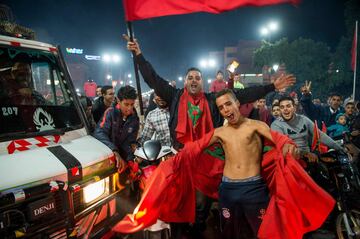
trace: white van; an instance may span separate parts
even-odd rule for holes
[[[35,41],[5,36],[0,36],[0,200],[0,238],[75,238],[79,237],[92,238],[99,238],[105,235],[109,236],[111,226],[119,220],[115,196],[119,194],[118,176],[112,151],[106,146],[89,134],[87,122],[60,51],[59,47]]]

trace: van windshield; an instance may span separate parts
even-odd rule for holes
[[[22,138],[40,135],[53,134],[54,131],[73,129],[81,127],[81,121],[74,104],[74,100],[69,87],[59,66],[56,52],[54,53],[41,50],[4,46],[0,46],[0,141],[18,138]]]

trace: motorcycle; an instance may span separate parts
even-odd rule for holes
[[[134,176],[133,179],[137,180],[139,184],[139,198],[146,186],[146,182],[156,169],[159,164],[173,154],[173,152],[170,147],[166,146],[161,146],[160,141],[156,140],[150,140],[143,143],[142,147],[137,148],[134,153],[136,157],[134,162],[131,167]],[[164,222],[158,219],[156,223],[149,227],[144,230],[144,239],[166,239],[170,238],[170,224]]]
[[[351,155],[336,151],[328,151],[328,152],[320,155],[320,160],[325,166],[320,174],[328,181],[330,186],[328,191],[336,200],[336,232],[339,239],[360,239],[360,207],[359,203],[360,193],[360,175],[355,160],[352,159]]]

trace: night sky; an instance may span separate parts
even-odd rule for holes
[[[139,40],[143,52],[146,58],[152,63],[159,74],[166,78],[177,79],[189,66],[197,66],[200,58],[204,56],[210,51],[220,51],[226,46],[236,45],[239,39],[260,40],[259,28],[271,19],[280,22],[280,30],[270,38],[276,40],[286,36],[291,41],[299,37],[308,38],[327,43],[334,50],[341,36],[345,35],[344,14],[344,1],[338,0],[304,0],[297,6],[286,4],[267,7],[246,7],[218,15],[201,13],[173,16],[169,16],[134,22],[135,35]],[[83,48],[86,54],[101,55],[106,52],[116,52],[122,55],[122,62],[117,66],[124,72],[131,72],[132,68],[130,55],[125,48],[125,44],[120,35],[127,32],[121,0],[0,0],[0,2],[9,6],[12,10],[17,23],[35,30],[37,35],[37,40],[61,45],[63,49],[67,47]],[[68,55],[66,60],[75,62],[79,59]],[[100,61],[98,67],[104,67]]]

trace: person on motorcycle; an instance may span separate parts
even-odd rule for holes
[[[272,129],[281,133],[289,136],[296,143],[300,150],[301,157],[307,158],[310,162],[314,162],[318,160],[317,155],[311,152],[310,147],[314,133],[314,123],[307,117],[303,115],[295,114],[296,111],[294,99],[289,96],[284,96],[279,99],[280,110],[281,114],[281,118],[275,120],[271,125],[271,129]],[[326,134],[320,131],[320,141],[329,147],[333,149],[343,151],[342,147],[338,144]]]
[[[141,144],[148,140],[153,139],[159,140],[162,146],[167,146],[171,147],[171,140],[169,126],[168,126],[170,115],[167,103],[161,97],[154,93],[154,101],[157,106],[157,108],[149,112],[146,118],[144,128],[139,138],[138,142]]]
[[[345,115],[341,113],[336,116],[336,124],[331,126],[327,128],[327,134],[332,138],[336,140],[341,139],[342,139],[344,134],[347,133],[349,133],[349,129],[347,126],[347,119]]]

